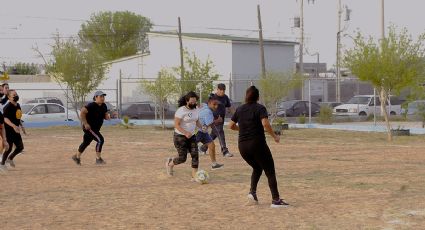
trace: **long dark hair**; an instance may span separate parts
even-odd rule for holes
[[[199,97],[195,92],[191,91],[189,92],[185,95],[182,96],[178,101],[178,107],[186,106],[188,101],[191,99],[189,98],[196,98],[198,102],[199,98]]]
[[[259,99],[259,90],[254,86],[250,86],[246,91],[246,93],[245,102],[249,104],[256,103]]]

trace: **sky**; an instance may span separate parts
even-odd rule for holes
[[[43,63],[42,59],[38,57],[33,48],[37,46],[48,59],[51,50],[50,46],[53,42],[52,35],[58,31],[62,36],[76,36],[83,22],[89,19],[91,14],[102,11],[119,11],[128,10],[149,18],[157,25],[153,30],[177,30],[177,17],[181,17],[183,32],[195,32],[225,34],[254,37],[258,37],[257,8],[258,3],[261,7],[261,11],[265,38],[294,41],[298,41],[300,30],[293,27],[293,18],[300,15],[300,0],[216,0],[212,1],[198,0],[75,0],[71,1],[57,0],[0,0],[0,63],[28,62]],[[337,0],[315,0],[313,5],[304,0],[304,16],[306,47],[305,62],[316,62],[316,57],[308,54],[320,53],[320,62],[326,62],[329,69],[335,64],[336,56],[337,10]],[[343,47],[348,48],[352,46],[352,41],[349,35],[354,36],[356,30],[360,30],[363,34],[379,38],[381,31],[380,12],[381,0],[341,0],[343,6],[347,6],[352,10],[351,21],[341,23],[346,29],[342,34],[347,34],[342,40]],[[411,34],[415,37],[425,32],[425,15],[423,11],[425,4],[425,0],[385,0],[385,20],[386,26],[393,24],[399,27],[406,27]]]

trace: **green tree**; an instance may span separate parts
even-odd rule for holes
[[[76,112],[85,101],[88,94],[96,89],[105,77],[105,72],[107,68],[103,63],[103,60],[95,50],[91,50],[83,49],[79,43],[73,40],[62,41],[59,37],[57,37],[51,53],[54,59],[46,64],[46,68],[48,72],[53,78],[56,81],[60,84],[65,84],[70,91],[70,95],[68,95],[68,100],[70,100]]]
[[[175,97],[179,94],[180,90],[177,80],[173,73],[167,69],[164,68],[160,70],[155,81],[151,81],[145,80],[142,81],[142,87],[144,90],[144,92],[151,96],[154,100],[159,106],[160,110],[160,114],[162,126],[165,130],[165,113],[167,106]]]
[[[358,76],[360,80],[370,82],[379,92],[379,97],[381,102],[387,102],[390,94],[398,94],[404,89],[410,88],[414,89],[423,84],[425,52],[423,44],[425,36],[421,35],[416,41],[408,33],[407,29],[403,29],[399,33],[394,26],[391,26],[387,37],[377,42],[372,37],[366,38],[359,32],[357,36],[354,40],[355,44],[354,47],[346,51],[344,59],[344,64],[351,70],[354,75]],[[381,103],[381,112],[384,116],[388,133],[388,141],[392,140],[391,128],[386,103]]]
[[[214,81],[218,80],[220,75],[214,71],[214,65],[211,59],[209,57],[204,63],[194,54],[190,54],[186,49],[184,52],[185,69],[184,67],[184,76],[180,80],[180,87],[181,93],[185,93],[191,91],[197,91],[197,85],[201,86],[202,90],[202,95],[201,101],[205,101],[208,97],[208,93],[211,93],[214,89]],[[181,74],[181,67],[174,68],[176,74]]]
[[[273,72],[268,72],[265,76],[261,77],[259,81],[259,87],[261,91],[261,100],[263,104],[267,107],[270,113],[274,116],[277,111],[277,103],[281,101],[284,97],[288,96],[289,93],[296,88],[300,87],[302,84],[302,80],[300,76],[296,74],[291,73]]]
[[[35,75],[40,73],[40,69],[36,64],[32,63],[27,63],[19,62],[10,67],[9,65],[7,72],[11,74],[18,75]]]
[[[90,20],[82,24],[79,32],[79,36],[84,46],[95,50],[104,58],[108,61],[136,54],[138,51],[145,52],[148,46],[148,42],[146,34],[152,27],[151,21],[147,18],[128,11],[112,12],[108,11],[98,13],[91,16]]]

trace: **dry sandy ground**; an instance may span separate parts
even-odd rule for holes
[[[70,158],[81,141],[81,131],[75,128],[30,129],[30,136],[25,137],[25,153],[16,158],[17,167],[0,175],[0,229],[425,229],[425,138],[421,136],[398,138],[392,143],[386,143],[384,134],[375,134],[313,130],[292,130],[285,133],[281,144],[270,144],[275,160],[281,195],[293,206],[289,208],[276,210],[269,207],[271,199],[265,177],[261,179],[258,193],[261,205],[245,207],[250,177],[250,170],[238,153],[231,159],[217,158],[226,165],[223,170],[211,172],[211,184],[201,185],[190,181],[190,164],[177,166],[175,176],[171,178],[165,175],[164,164],[165,157],[176,154],[172,142],[172,131],[163,131],[152,128],[135,128],[127,130],[121,127],[109,127],[102,130],[106,139],[103,155],[108,164],[100,167],[94,165],[94,145],[90,146],[83,158],[83,166],[77,167]],[[227,133],[231,152],[236,152],[236,133]],[[208,169],[209,161],[208,156],[201,156],[201,168]]]

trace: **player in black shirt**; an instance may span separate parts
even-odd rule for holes
[[[81,111],[80,118],[82,123],[84,134],[83,139],[83,143],[79,147],[78,152],[72,158],[77,165],[81,165],[81,160],[80,158],[85,149],[88,147],[93,140],[97,142],[96,147],[96,153],[97,157],[96,160],[96,164],[101,165],[106,163],[101,156],[102,148],[104,143],[104,139],[100,132],[104,120],[109,120],[110,118],[106,104],[104,103],[106,94],[101,91],[97,91],[93,98],[94,101],[90,103],[83,107]]]
[[[22,125],[21,121],[22,113],[21,108],[18,102],[19,98],[15,90],[9,90],[8,95],[9,101],[3,109],[4,113],[6,136],[9,147],[9,149],[4,152],[1,163],[2,167],[4,167],[5,163],[8,163],[10,167],[15,167],[15,164],[13,160],[16,156],[24,150],[24,147],[21,134],[21,130],[25,135],[25,130]],[[11,153],[13,145],[15,145],[15,150]]]
[[[229,98],[225,93],[226,87],[224,84],[220,83],[217,87],[217,90],[215,94],[213,94],[213,99],[217,100],[219,103],[218,108],[214,113],[214,118],[215,120],[219,119],[223,122],[216,123],[211,126],[211,132],[210,137],[214,140],[218,138],[221,148],[221,151],[224,157],[233,157],[233,154],[230,153],[227,147],[224,130],[224,123],[225,119],[226,109],[231,109],[231,102]],[[208,150],[208,149],[207,145],[203,145],[202,147],[201,145],[200,151],[205,152]]]
[[[280,143],[280,137],[274,133],[268,119],[268,114],[266,109],[264,106],[257,103],[259,99],[259,90],[254,86],[247,89],[245,101],[246,103],[238,108],[229,123],[229,127],[233,130],[239,131],[239,137],[238,146],[242,157],[253,169],[251,180],[251,187],[248,196],[251,203],[258,204],[258,199],[256,193],[257,189],[257,185],[263,171],[264,171],[268,179],[268,183],[272,194],[272,200],[271,207],[285,207],[289,205],[282,199],[281,200],[278,190],[274,162],[271,152],[267,144],[264,132],[264,129],[273,137],[276,143]]]

